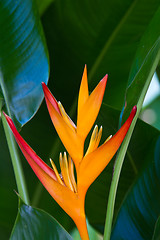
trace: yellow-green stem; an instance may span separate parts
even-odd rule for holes
[[[2,121],[6,137],[10,153],[11,158],[14,171],[17,185],[18,190],[19,194],[23,200],[28,206],[29,204],[29,199],[24,176],[22,167],[19,156],[18,151],[15,140],[8,125],[4,116],[2,112],[1,113]]]

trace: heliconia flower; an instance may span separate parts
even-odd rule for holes
[[[107,79],[107,75],[102,79],[92,93],[89,95],[88,91],[87,70],[85,65],[85,67],[82,79],[79,94],[78,105],[77,124],[77,128],[75,125],[66,113],[61,103],[56,101],[56,100],[51,93],[45,84],[46,83],[42,83],[44,93],[46,102],[51,119],[60,138],[72,159],[73,159],[76,166],[79,164],[83,157],[84,146],[84,142],[96,119],[101,106],[102,101],[106,85]]]
[[[107,80],[107,75],[103,78],[91,94],[89,95],[88,90],[87,71],[85,66],[79,93],[78,105],[77,127],[72,121],[66,113],[61,103],[57,102],[45,84],[43,82],[42,84],[47,106],[53,123],[57,132],[69,154],[68,157],[66,151],[64,154],[60,153],[59,159],[61,171],[61,174],[59,174],[53,160],[50,158],[52,169],[44,162],[42,160],[25,141],[18,132],[11,118],[4,113],[7,121],[22,152],[33,170],[41,182],[50,194],[55,200],[74,221],[79,231],[80,235],[83,240],[88,240],[89,238],[86,223],[85,211],[84,209],[86,193],[89,187],[104,169],[110,161],[120,146],[129,128],[136,113],[137,108],[134,106],[127,120],[114,136],[109,136],[100,147],[99,144],[102,134],[102,127],[100,127],[98,131],[98,126],[96,125],[93,131],[87,151],[84,154],[84,142],[96,119],[101,105]],[[74,174],[74,173],[74,164],[76,169],[77,181]]]

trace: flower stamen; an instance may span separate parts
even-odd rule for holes
[[[57,178],[57,180],[60,184],[64,185],[64,184],[57,170],[56,166],[51,158],[50,157],[50,162],[54,171]]]
[[[94,151],[98,146],[101,139],[102,133],[102,125],[99,130],[98,132],[98,127],[96,124],[92,133],[89,145],[87,150],[85,156],[90,153]]]
[[[74,165],[72,160],[70,156],[68,156],[69,162],[69,172],[70,180],[71,180],[74,191],[75,192],[77,193],[77,185],[75,180],[74,169]]]
[[[59,158],[60,163],[61,171],[64,182],[67,187],[72,191],[74,191],[74,189],[70,178],[69,171],[68,162],[66,152],[64,152],[64,156],[63,157],[61,152]]]
[[[96,143],[95,141],[95,146],[94,151],[98,146],[102,136],[102,126],[101,126],[98,133],[97,134]]]
[[[104,143],[108,142],[112,137],[112,135],[110,135],[105,141]]]

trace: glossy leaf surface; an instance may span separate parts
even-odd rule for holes
[[[130,107],[134,105],[135,104],[137,104],[139,108],[141,108],[146,92],[148,88],[153,75],[159,62],[160,58],[160,30],[158,26],[158,24],[160,20],[160,7],[159,7],[147,29],[142,38],[139,45],[131,70],[128,83],[128,87],[126,92],[125,109],[125,116],[123,117],[126,117],[130,110]]]
[[[68,88],[68,95],[72,94],[70,98],[70,105],[75,99],[76,91],[74,95],[72,91],[72,86],[78,89],[78,82],[74,79],[80,79],[85,62],[88,66],[89,80],[89,85],[92,90],[98,81],[107,73],[109,74],[106,93],[104,98],[104,102],[121,110],[124,100],[125,91],[130,70],[139,42],[142,36],[159,5],[159,1],[155,0],[151,2],[143,0],[139,1],[115,1],[108,0],[99,2],[90,0],[76,1],[71,0],[67,1],[54,1],[45,13],[42,19],[48,41],[51,60],[55,64],[53,71],[51,68],[51,77],[50,86],[53,87],[51,82],[53,76],[58,82],[53,85],[55,86],[60,93],[61,85],[62,79],[65,79],[64,84],[64,89]],[[119,92],[119,85],[121,86],[121,90]]]
[[[157,175],[154,168],[153,170],[150,166],[150,174],[147,170],[142,177],[140,176],[138,180],[140,186],[138,186],[133,193],[130,202],[125,205],[129,204],[126,212],[125,206],[120,209],[119,217],[121,214],[121,220],[116,222],[115,229],[113,233],[113,239],[122,238],[129,239],[129,231],[132,236],[132,239],[150,239],[153,233],[155,222],[159,215],[159,211],[156,205],[159,201],[159,195],[155,193],[159,185]],[[159,20],[160,7],[157,11],[150,24],[141,40],[140,44],[130,75],[133,79],[127,91],[125,106],[126,108],[125,114],[128,113],[128,108],[133,104],[137,103],[139,110],[140,111],[146,93],[152,77],[155,71],[159,61],[160,55],[160,34],[159,29],[156,27]],[[151,160],[150,161],[152,167],[152,163],[153,157],[150,152],[152,148],[150,146],[147,157],[150,156]],[[125,222],[128,224],[127,230],[123,229],[120,225]],[[134,204],[135,207],[134,212],[136,212],[136,217],[131,210]],[[156,203],[154,208],[153,203],[149,199],[154,199]],[[144,183],[147,187],[147,191],[145,187],[142,187]],[[157,156],[158,160],[154,160],[158,162],[160,156]],[[125,219],[126,215],[128,217]],[[156,146],[153,147],[156,148]]]
[[[71,236],[63,229],[61,225],[59,225],[57,221],[52,217],[48,214],[42,210],[34,208],[33,208],[22,203],[20,207],[19,208],[18,214],[12,234],[10,239],[13,240],[22,240],[33,239],[37,239],[42,240],[40,239],[59,240],[64,239],[68,240],[72,240]]]
[[[159,217],[155,225],[154,233],[152,239],[153,240],[159,240],[160,238],[160,217]]]
[[[155,147],[152,149],[150,148],[147,155],[145,160],[147,165],[143,170],[138,177],[136,182],[133,186],[124,202],[118,215],[111,239],[126,239],[133,240],[131,239],[147,240],[151,239],[157,219],[160,214],[160,195],[159,191],[160,187],[160,170],[159,172],[160,164],[160,136],[155,139]],[[125,225],[123,224],[125,221]]]
[[[85,1],[68,1],[54,0],[52,4],[48,7],[42,16],[42,21],[44,28],[51,60],[51,74],[49,84],[49,88],[54,94],[56,98],[62,102],[67,112],[75,121],[74,116],[77,95],[85,62],[88,66],[89,80],[89,89],[91,92],[100,79],[107,73],[109,74],[108,81],[104,98],[104,102],[121,110],[123,105],[127,82],[131,66],[133,62],[140,40],[157,9],[159,5],[159,0],[142,0],[138,1],[128,0],[124,1],[110,0],[98,2],[89,0]],[[126,194],[136,177],[140,172],[146,159],[149,149],[154,152],[154,145],[152,141],[157,137],[157,131],[141,121],[138,121],[126,158],[121,175],[116,204],[115,215],[117,213]],[[43,160],[47,162],[50,156],[54,160],[59,168],[58,160],[59,152],[65,150],[60,142],[50,121],[46,106],[43,104],[34,118],[22,129],[21,134]],[[6,148],[1,148],[5,143],[4,137],[0,128],[1,170],[0,178],[1,200],[1,222],[0,235],[7,239],[11,230],[12,223],[14,222],[15,211],[17,207],[16,202],[16,197],[13,191],[16,187],[14,181],[9,156]],[[87,215],[91,224],[102,232],[104,227],[108,194],[113,172],[114,158],[110,164],[91,187],[87,195],[86,204],[86,209]],[[37,206],[52,214],[69,232],[73,224],[70,219],[59,207],[39,183],[22,156],[29,192],[30,190],[31,201]],[[108,136],[115,133],[118,127],[119,112],[112,108],[106,106],[101,109],[99,119],[97,120],[98,126],[103,125],[103,141]],[[134,102],[136,95],[134,92],[127,96],[131,98],[133,93]],[[7,211],[9,205],[10,207],[10,212]],[[136,64],[134,69],[137,71]]]
[[[47,83],[49,74],[48,55],[43,32],[37,10],[33,0],[23,0],[14,1],[8,0],[2,0],[0,4],[0,84],[4,99],[6,105],[10,114],[17,124],[23,125],[35,114],[43,98],[43,94],[41,86],[41,82],[43,81]]]
[[[127,152],[120,179],[118,191],[116,201],[115,212],[115,216],[117,215],[121,205],[125,197],[126,193],[134,182],[146,162],[146,159],[150,151],[154,151],[154,141],[158,136],[160,132],[142,121],[138,120],[137,124],[130,143],[129,148]],[[92,185],[89,190],[87,196],[86,206],[87,216],[91,224],[98,230],[103,233],[104,223],[106,215],[105,214],[106,212],[108,195],[113,173],[114,165],[114,159],[113,159],[96,181]],[[103,128],[103,132],[102,139],[111,134],[114,134],[116,128],[118,124],[119,112],[112,109],[106,106],[103,106],[97,121],[98,125],[102,124]],[[152,162],[152,159],[149,160]]]

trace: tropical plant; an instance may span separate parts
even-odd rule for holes
[[[0,111],[0,180],[1,198],[0,233],[1,239],[39,239],[79,239],[78,229],[82,239],[88,239],[87,227],[89,234],[89,239],[115,240],[120,239],[130,240],[135,239],[151,240],[159,239],[160,235],[159,219],[160,213],[160,152],[159,95],[143,109],[143,102],[154,73],[157,72],[157,80],[159,75],[160,43],[160,4],[158,0],[148,1],[108,1],[38,0],[20,0],[16,1],[6,0],[1,0],[0,5]],[[138,118],[144,115],[149,110],[149,121],[154,121],[146,123]],[[53,123],[56,130],[54,130],[46,108],[46,102]],[[88,82],[86,66],[82,78],[83,68],[86,63],[88,70]],[[66,112],[61,103],[54,98],[51,93],[65,105]],[[58,157],[59,152],[69,152],[60,155],[60,169]],[[113,137],[106,140],[112,133]],[[98,125],[91,129],[94,123]],[[23,153],[17,147],[17,142]],[[79,98],[77,99],[79,87]],[[119,147],[118,152],[113,156]],[[38,177],[34,175],[33,170]]]

